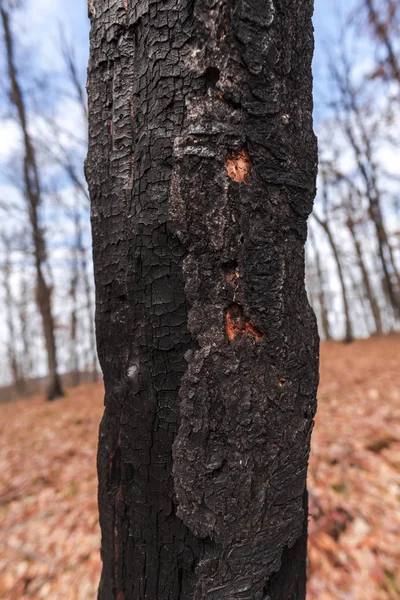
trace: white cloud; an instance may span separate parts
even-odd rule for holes
[[[5,119],[0,122],[0,128],[1,132],[0,139],[0,161],[7,160],[20,146],[22,136],[21,135],[20,128],[16,122],[12,119]]]

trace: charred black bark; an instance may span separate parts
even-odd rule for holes
[[[92,21],[89,75],[89,149],[86,172],[91,194],[96,288],[96,317],[98,352],[106,386],[105,411],[100,430],[98,464],[103,570],[99,593],[100,599],[196,600],[305,598],[306,507],[303,503],[318,374],[318,335],[304,287],[304,241],[315,190],[316,146],[312,126],[311,66],[312,49],[312,0],[229,1],[179,0],[163,2],[98,0],[88,5]]]

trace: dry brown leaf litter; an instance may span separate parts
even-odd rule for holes
[[[310,495],[308,600],[392,600],[400,596],[400,336],[387,336],[345,345],[337,343],[323,343],[318,413],[313,438],[309,478]],[[68,397],[48,405],[40,397],[25,399],[1,406],[0,459],[0,598],[17,600],[23,597],[62,600],[95,600],[100,571],[99,538],[95,460],[98,424],[102,413],[102,389],[100,385],[86,385],[69,391]]]

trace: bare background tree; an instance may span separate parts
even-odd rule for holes
[[[340,36],[327,47],[326,58],[329,86],[329,95],[326,100],[326,116],[319,124],[320,171],[317,199],[314,214],[316,224],[313,242],[308,245],[308,278],[311,301],[317,314],[322,337],[327,340],[331,336],[350,342],[353,338],[385,333],[398,329],[400,312],[400,269],[398,167],[399,95],[400,90],[399,67],[400,47],[398,37],[400,3],[396,0],[363,0],[356,11],[337,17],[341,19]],[[321,254],[325,266],[321,269]]]
[[[78,65],[72,45],[61,28],[54,50],[60,57],[60,73],[44,72],[31,63],[14,22],[23,9],[1,2],[1,48],[4,67],[0,114],[3,122],[14,127],[19,140],[18,145],[2,164],[1,178],[10,196],[0,198],[0,215],[2,294],[3,316],[5,324],[3,350],[8,366],[8,373],[4,373],[2,383],[9,385],[1,392],[3,400],[18,394],[45,389],[49,401],[63,394],[62,371],[66,384],[71,385],[98,378],[98,365],[95,347],[94,322],[94,296],[92,271],[88,192],[83,174],[83,160],[87,145],[87,111],[84,84],[85,65]],[[66,112],[59,112],[63,104]]]

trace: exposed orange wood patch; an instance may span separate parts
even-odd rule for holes
[[[225,165],[229,177],[233,180],[240,183],[241,182],[248,184],[250,183],[250,160],[247,152],[244,148],[237,153],[233,154],[233,153],[228,154]]]
[[[256,340],[262,339],[263,333],[253,326],[248,316],[244,314],[243,309],[238,303],[233,303],[225,310],[226,326],[226,331],[228,339],[231,343],[238,335],[245,335],[252,336]]]

